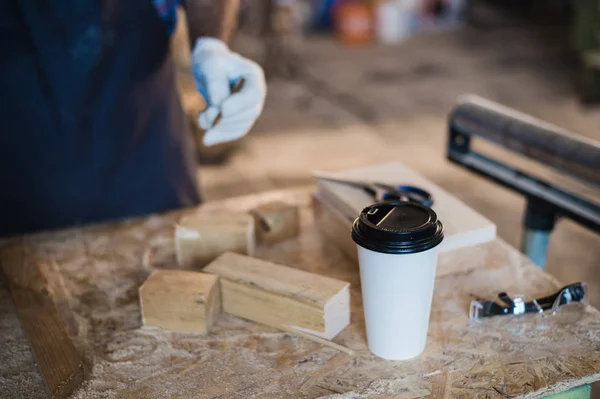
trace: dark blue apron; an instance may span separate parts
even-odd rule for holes
[[[169,35],[151,0],[9,0],[0,2],[0,125],[0,235],[12,234],[146,214],[195,204],[200,201],[193,148],[177,92],[173,66],[169,56]]]

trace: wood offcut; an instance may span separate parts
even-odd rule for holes
[[[221,313],[221,300],[220,289],[217,276],[205,273],[176,270],[160,270],[153,273],[142,285],[139,290],[141,311],[144,325],[153,326],[176,331],[205,333],[209,332]]]
[[[254,218],[250,214],[239,212],[220,212],[214,213],[200,211],[183,217],[176,226],[175,233],[175,242],[177,258],[181,267],[193,269],[200,269],[222,254],[228,251],[249,255],[254,254],[255,244]]]
[[[207,266],[204,271],[220,276],[224,311],[228,313],[254,321],[276,327],[283,326],[329,339],[334,337],[350,323],[350,306],[349,283],[258,259],[231,253],[226,253]]]

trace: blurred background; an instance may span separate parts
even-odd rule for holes
[[[325,0],[251,0],[245,4],[233,48],[264,66],[269,84],[265,111],[249,136],[236,143],[209,148],[199,146],[199,175],[207,200],[312,183],[311,169],[331,170],[399,160],[444,188],[496,223],[499,235],[515,247],[520,245],[525,199],[446,161],[447,114],[461,94],[474,93],[599,141],[600,111],[594,104],[600,93],[595,62],[598,1],[536,0],[397,0],[391,1]],[[600,308],[600,237],[568,220],[560,220],[551,238],[547,270],[563,282],[588,281],[592,305]],[[195,117],[204,106],[194,88],[190,74],[189,45],[183,21],[174,37],[173,52],[179,66],[179,78],[183,102],[197,137],[203,134],[195,126]]]

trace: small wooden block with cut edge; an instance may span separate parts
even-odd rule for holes
[[[267,244],[271,244],[297,236],[299,232],[299,210],[297,206],[284,203],[285,202],[277,201],[262,205],[250,211],[250,214],[254,216],[255,220],[255,227],[256,239],[258,243]]]
[[[181,332],[196,332],[205,334],[209,332],[221,313],[221,302],[220,287],[218,283],[218,276],[205,273],[176,270],[161,270],[153,273],[142,285],[139,290],[143,324]]]
[[[334,337],[350,323],[350,300],[349,289],[350,283],[258,259],[233,253],[226,253],[207,266],[206,271],[220,276],[223,310],[230,314],[275,327],[291,328],[329,339]]]
[[[250,255],[254,254],[255,243],[254,220],[251,215],[244,213],[204,213],[200,212],[183,217],[176,227],[175,236],[176,256],[181,267],[188,268],[202,268],[220,255],[228,251]]]

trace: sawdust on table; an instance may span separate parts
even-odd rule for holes
[[[16,311],[5,280],[1,272],[0,275],[0,348],[0,396],[4,399],[22,398],[25,391],[28,399],[45,398],[46,396],[44,385],[41,375],[37,369],[34,358],[29,346],[25,333],[20,326]]]
[[[222,315],[210,335],[175,332],[142,326],[139,304],[138,287],[154,270],[178,268],[173,249],[173,233],[175,218],[154,217],[120,225],[102,235],[94,229],[73,229],[54,236],[51,244],[41,236],[31,242],[33,253],[49,280],[49,292],[65,322],[68,333],[83,356],[86,368],[86,381],[74,395],[74,399],[117,398],[202,398],[225,397],[298,397],[297,393],[287,390],[296,384],[285,380],[298,380],[297,376],[317,371],[338,353],[311,341],[228,315]]]

